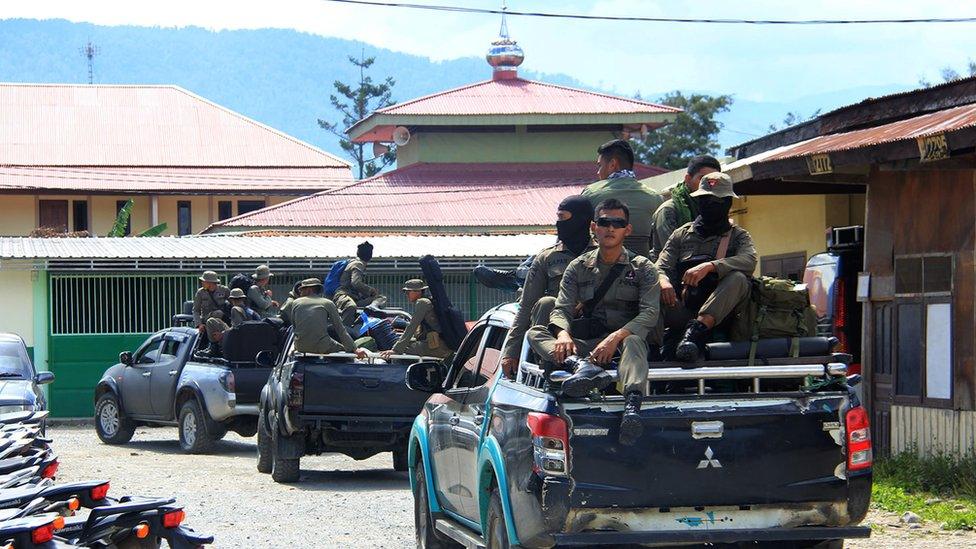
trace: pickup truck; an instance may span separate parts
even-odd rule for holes
[[[319,355],[301,353],[294,350],[293,335],[289,334],[282,353],[276,359],[273,353],[260,353],[257,358],[260,365],[273,368],[260,397],[257,470],[261,473],[270,473],[276,482],[296,482],[300,478],[300,457],[328,452],[341,453],[360,461],[382,452],[392,452],[394,470],[407,471],[406,441],[412,425],[427,396],[411,390],[404,384],[406,368],[423,357],[412,355],[395,355],[388,361],[377,358],[360,360],[350,353]]]
[[[597,393],[581,399],[561,395],[560,383],[569,373],[544,370],[526,344],[515,381],[499,373],[500,350],[518,305],[503,305],[488,312],[471,330],[447,370],[437,362],[419,362],[408,368],[407,383],[418,392],[431,393],[410,434],[408,456],[418,547],[522,547],[714,544],[743,543],[782,547],[842,547],[844,538],[869,536],[871,529],[857,526],[867,513],[872,483],[872,457],[868,417],[851,388],[859,379],[846,379],[846,355],[763,360],[763,365],[747,366],[745,361],[714,361],[692,370],[672,363],[651,363],[648,394],[641,410],[645,433],[630,447],[617,443],[624,397]]]
[[[230,430],[244,436],[254,436],[257,430],[258,398],[271,369],[259,367],[254,360],[259,351],[276,349],[280,338],[279,327],[266,322],[248,322],[227,332],[223,341],[224,357],[212,357],[200,352],[202,335],[195,329],[181,326],[162,330],[152,335],[134,352],[123,351],[119,357],[119,363],[106,370],[95,389],[95,428],[98,436],[105,444],[123,444],[130,441],[138,424],[175,425],[179,427],[179,445],[187,453],[205,453]]]

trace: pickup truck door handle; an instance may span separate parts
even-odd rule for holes
[[[479,414],[473,417],[474,424],[479,425],[479,426],[483,424],[485,418],[483,414]]]
[[[168,372],[170,376],[176,375],[178,371],[176,370],[171,370]]]
[[[151,375],[151,371],[145,371],[147,372],[143,372],[142,375],[144,377],[150,377]]]
[[[724,423],[721,421],[697,421],[692,423],[692,436],[695,439],[710,438],[722,438],[724,431]]]
[[[370,389],[379,387],[380,381],[377,379],[361,378],[361,382],[364,387]]]
[[[459,425],[460,419],[457,415],[453,415],[455,416],[450,417],[448,421],[450,425],[455,426]]]

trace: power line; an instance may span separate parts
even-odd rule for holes
[[[536,17],[585,20],[667,23],[762,25],[828,25],[851,24],[920,24],[943,23],[976,23],[976,17],[940,18],[902,18],[880,19],[818,19],[796,20],[768,19],[688,18],[649,17],[631,16],[607,16],[565,13],[513,11],[505,9],[475,8],[459,6],[432,5],[398,2],[387,2],[371,0],[322,0],[326,2],[371,6],[415,9],[432,11]]]

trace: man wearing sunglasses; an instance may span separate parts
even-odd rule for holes
[[[659,311],[660,289],[656,268],[646,257],[635,254],[624,247],[624,238],[632,233],[628,207],[617,199],[609,199],[600,203],[595,210],[596,221],[591,224],[599,248],[584,253],[570,263],[563,275],[556,303],[547,325],[537,325],[530,329],[528,339],[531,348],[550,365],[558,368],[569,365],[575,373],[562,384],[562,392],[569,397],[583,397],[595,389],[605,389],[611,382],[611,376],[604,370],[619,349],[618,387],[625,396],[626,404],[618,437],[622,444],[631,445],[641,436],[642,428],[639,413],[647,382],[647,334],[656,325]]]
[[[713,328],[723,322],[741,302],[749,298],[751,289],[750,277],[757,265],[757,254],[751,237],[747,231],[730,223],[729,215],[734,195],[732,179],[726,174],[717,172],[707,174],[701,178],[699,189],[690,194],[697,203],[699,214],[694,221],[679,228],[669,238],[656,263],[659,272],[664,320],[666,328],[662,353],[667,359],[672,352],[676,359],[694,366]]]
[[[634,160],[634,151],[627,140],[615,139],[598,147],[597,175],[601,180],[588,186],[583,190],[582,195],[590,200],[593,207],[610,198],[615,198],[628,206],[631,216],[632,231],[623,241],[627,249],[639,255],[650,257],[652,222],[653,214],[663,202],[663,198],[644,184],[638,181],[633,170]]]

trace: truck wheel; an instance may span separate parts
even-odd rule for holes
[[[98,400],[95,407],[95,427],[97,435],[102,442],[113,445],[126,443],[131,440],[135,430],[135,424],[125,415],[115,394],[111,392],[105,392]]]
[[[182,404],[179,415],[179,444],[185,452],[193,454],[206,453],[211,449],[214,441],[212,436],[208,431],[207,419],[198,402],[195,398],[191,398]]]
[[[394,471],[403,472],[408,470],[408,448],[404,445],[393,450],[393,465]]]
[[[445,549],[458,546],[454,543],[450,544],[439,538],[436,532],[433,519],[430,513],[429,499],[423,462],[422,458],[415,466],[415,482],[416,490],[414,494],[414,508],[416,545],[418,549]]]
[[[508,538],[501,500],[496,487],[491,490],[487,517],[486,542],[487,549],[507,549],[511,546]]]
[[[293,483],[298,481],[300,476],[300,458],[285,458],[280,456],[278,448],[277,439],[280,434],[276,425],[272,427],[272,459],[273,465],[271,473],[274,481],[280,483]]]
[[[258,419],[257,426],[257,470],[261,473],[268,474],[272,472],[273,466],[273,462],[271,436],[266,423],[266,419],[262,409],[262,412]]]

